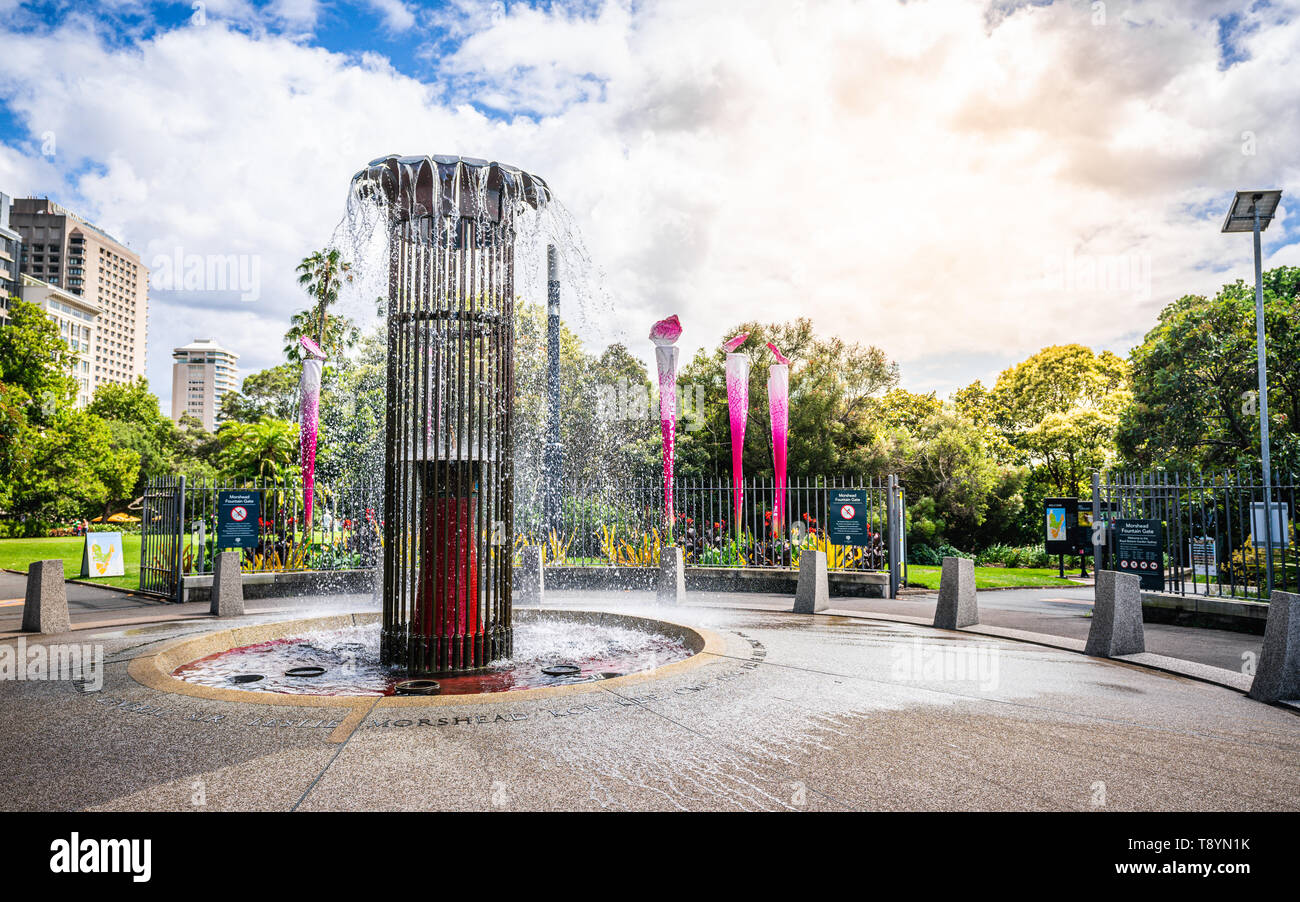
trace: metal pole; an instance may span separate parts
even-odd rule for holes
[[[889,532],[888,549],[889,599],[897,598],[899,583],[899,551],[901,544],[899,540],[900,531],[902,527],[899,521],[899,508],[897,503],[898,489],[897,476],[892,474],[888,476],[887,489],[887,527]]]
[[[1091,540],[1093,547],[1093,571],[1095,579],[1101,568],[1103,560],[1103,541],[1104,531],[1100,529],[1101,517],[1100,471],[1094,471],[1091,478],[1092,498],[1092,511]]]
[[[1271,599],[1273,587],[1273,546],[1271,508],[1271,467],[1269,433],[1268,393],[1266,359],[1266,345],[1262,279],[1261,233],[1259,212],[1257,204],[1253,206],[1254,216],[1253,234],[1255,281],[1258,375],[1260,409],[1259,407],[1262,464],[1264,489],[1265,550],[1266,582],[1268,595]]]
[[[547,245],[548,300],[548,362],[547,377],[549,408],[548,438],[544,460],[546,472],[545,507],[546,529],[558,531],[561,527],[561,475],[563,460],[560,432],[560,287],[557,249],[555,245]]]
[[[174,561],[175,589],[174,601],[184,602],[185,598],[182,567],[184,518],[185,514],[186,478],[183,474],[179,480],[179,487],[174,534],[176,543]]]

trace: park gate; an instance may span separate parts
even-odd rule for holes
[[[145,487],[141,520],[142,538],[139,592],[180,602],[182,583],[181,577],[185,496],[185,477],[162,477],[148,480]]]

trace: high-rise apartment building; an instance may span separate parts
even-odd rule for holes
[[[61,289],[99,309],[93,356],[90,391],[102,383],[125,383],[145,374],[147,341],[148,271],[139,256],[113,237],[46,198],[16,198],[10,215],[11,227],[23,240],[21,272]]]
[[[172,419],[178,423],[183,415],[188,414],[200,420],[208,431],[213,431],[217,428],[222,399],[228,391],[238,391],[237,366],[238,354],[222,348],[213,339],[197,339],[190,344],[173,350]]]
[[[22,240],[21,235],[10,227],[11,197],[0,192],[0,325],[8,318],[8,300],[10,296],[18,296],[20,288],[20,265]]]

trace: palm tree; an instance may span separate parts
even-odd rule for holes
[[[263,415],[257,423],[224,422],[218,434],[222,444],[222,454],[227,470],[244,478],[272,478],[283,475],[297,455],[297,429],[290,423]]]
[[[343,316],[330,317],[322,337],[318,330],[316,315],[314,310],[305,310],[294,314],[291,318],[290,327],[283,337],[285,342],[283,350],[288,360],[296,363],[302,361],[304,352],[298,340],[304,336],[311,338],[331,357],[337,358],[337,352],[352,348],[360,338],[360,331],[353,321]]]
[[[351,264],[343,260],[337,248],[315,252],[303,259],[296,269],[299,275],[298,280],[315,302],[311,317],[314,329],[313,338],[322,349],[328,352],[326,340],[330,335],[328,328],[328,308],[337,301],[339,291],[343,283],[352,281]]]

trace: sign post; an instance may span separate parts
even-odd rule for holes
[[[251,490],[224,490],[218,492],[217,508],[218,514],[216,549],[235,548],[242,549],[255,547],[259,538],[260,496],[258,492]]]
[[[1116,571],[1139,575],[1142,590],[1161,591],[1165,588],[1164,563],[1164,538],[1162,521],[1154,519],[1118,519],[1113,522],[1114,531]]]

